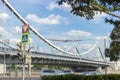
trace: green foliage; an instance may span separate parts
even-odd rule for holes
[[[110,37],[112,41],[108,50],[107,48],[105,51],[105,55],[108,57],[110,57],[110,60],[113,61],[117,61],[119,59],[120,51],[120,21],[119,20],[105,19],[105,22],[109,23],[114,25],[114,29],[112,31],[110,35]]]
[[[89,20],[89,19],[93,19],[93,17],[95,14],[95,13],[90,6],[94,3],[94,4],[97,3],[93,0],[60,0],[59,3],[60,4],[62,4],[64,2],[69,3],[67,4],[71,5],[72,8],[71,13],[73,13],[75,15],[79,16],[84,17]]]
[[[115,74],[101,75],[93,75],[89,76],[79,75],[70,74],[72,75],[67,75],[53,76],[44,76],[43,75],[42,80],[120,80],[120,75],[119,74]]]
[[[71,7],[72,8],[71,13],[77,16],[83,17],[89,20],[94,18],[94,14],[95,16],[96,12],[100,11],[101,12],[106,12],[106,11],[110,12],[119,11],[120,9],[120,0],[58,0],[59,5],[61,5],[63,3],[68,3]],[[115,15],[117,15],[116,13]]]

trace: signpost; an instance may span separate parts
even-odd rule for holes
[[[25,80],[25,61],[26,63],[25,58],[25,54],[26,56],[25,51],[25,45],[29,44],[30,40],[29,27],[29,26],[30,25],[26,24],[22,26],[22,32],[21,37],[21,41],[23,45],[23,53],[22,51],[23,57],[23,80]]]
[[[26,24],[22,26],[22,33],[28,33],[29,29],[29,25],[27,24]]]
[[[22,34],[21,35],[21,42],[26,45],[27,44],[29,44],[30,40],[30,34],[28,33],[24,33]]]

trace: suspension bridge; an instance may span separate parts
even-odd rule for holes
[[[75,44],[74,44],[68,48],[69,49],[64,50],[61,48],[52,43],[47,39],[43,36],[35,29],[20,15],[12,6],[7,0],[1,0],[8,9],[17,17],[19,21],[26,25],[27,24],[29,25],[29,29],[40,41],[44,41],[42,42],[48,45],[47,46],[51,47],[53,50],[52,52],[35,51],[30,51],[30,52],[26,50],[25,53],[29,55],[31,58],[31,63],[34,64],[39,64],[52,65],[69,66],[75,67],[75,66],[79,67],[80,66],[94,67],[95,68],[109,66],[111,65],[109,61],[108,63],[105,59],[105,57],[101,51],[100,47],[99,47],[98,43],[95,43],[89,50],[82,53],[79,52],[79,50]],[[19,53],[16,47],[10,45],[1,40],[0,43],[4,44],[5,46],[6,47],[2,46],[0,48],[0,63],[3,63],[4,58],[6,58],[6,64],[22,64],[22,60],[20,60],[18,54],[16,53]],[[92,51],[94,51],[93,56],[93,57],[97,57],[97,59],[91,59],[86,57],[87,55],[91,57]],[[73,50],[73,52],[70,52],[71,47]],[[94,55],[98,54],[97,55],[97,56]]]

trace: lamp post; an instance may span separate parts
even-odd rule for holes
[[[107,74],[107,68],[106,57],[104,57],[105,59],[104,58],[105,62],[105,74]],[[105,55],[106,43],[106,38],[104,38],[104,53]]]

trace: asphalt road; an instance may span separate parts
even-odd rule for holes
[[[22,80],[22,76],[21,78],[0,78],[0,80]],[[36,78],[37,77],[33,77],[31,78],[25,78],[25,80],[41,80],[40,77]]]

